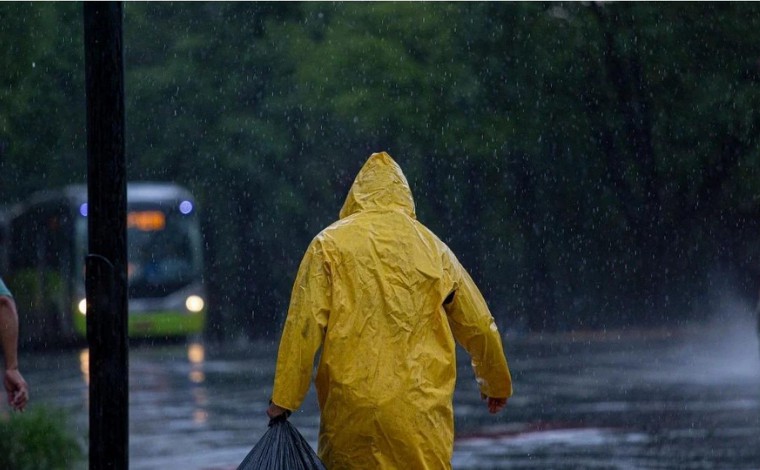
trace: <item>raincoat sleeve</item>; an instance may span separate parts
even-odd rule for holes
[[[329,267],[320,243],[315,239],[307,251],[298,270],[291,297],[290,304],[279,347],[272,399],[272,403],[289,410],[295,410],[300,406],[310,386],[315,356],[322,344],[329,316],[331,296]]]
[[[494,320],[481,293],[465,269],[455,261],[455,267],[458,277],[452,299],[444,305],[455,340],[462,345],[471,357],[475,373],[481,392],[487,396],[495,398],[509,398],[512,394],[512,382],[500,335]]]

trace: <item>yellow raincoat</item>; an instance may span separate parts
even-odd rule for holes
[[[456,376],[455,339],[469,352],[482,393],[499,399],[512,395],[511,379],[497,327],[480,292],[448,247],[415,218],[415,209],[409,185],[399,166],[386,152],[373,154],[359,172],[340,213],[340,220],[323,230],[311,241],[298,271],[279,348],[272,402],[291,411],[300,407],[310,385],[316,352],[322,347],[315,383],[321,414],[318,453],[328,469],[450,469],[454,435],[452,401]]]

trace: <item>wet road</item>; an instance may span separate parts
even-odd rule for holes
[[[467,356],[459,354],[460,369],[455,401],[457,435],[453,465],[455,469],[549,468],[559,469],[760,469],[760,363],[753,323],[747,316],[735,320],[722,319],[707,327],[676,330],[539,337],[507,337],[505,343],[515,384],[515,394],[504,413],[493,418],[480,401]],[[176,345],[134,345],[130,353],[130,469],[181,468],[185,470],[234,469],[266,429],[264,413],[272,382],[276,346],[268,343],[242,344],[218,348],[194,342]],[[64,408],[70,416],[70,427],[85,441],[87,433],[87,350],[23,354],[24,373],[33,387],[33,403]],[[314,446],[318,423],[315,397],[312,389],[303,407],[291,420]]]

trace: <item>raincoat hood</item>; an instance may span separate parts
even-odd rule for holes
[[[407,179],[399,166],[387,152],[380,152],[372,154],[357,175],[340,212],[341,219],[362,211],[400,211],[415,219],[415,206]]]

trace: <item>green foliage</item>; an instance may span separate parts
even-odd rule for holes
[[[78,441],[67,428],[65,417],[61,411],[42,407],[34,407],[23,413],[14,413],[4,416],[0,415],[0,468],[19,470],[68,470],[81,467],[83,452]]]
[[[398,160],[411,182],[420,219],[448,242],[482,287],[500,323],[533,329],[595,327],[658,322],[690,316],[703,302],[710,274],[718,268],[739,275],[742,289],[755,293],[760,267],[754,256],[758,228],[760,91],[760,8],[754,4],[542,3],[194,3],[126,3],[124,24],[127,106],[127,150],[130,179],[174,180],[191,187],[201,202],[208,253],[212,332],[220,335],[245,329],[255,335],[276,333],[285,310],[295,269],[306,244],[323,227],[334,220],[356,172],[371,152],[386,149]],[[0,4],[0,38],[12,46],[0,55],[0,169],[6,176],[0,188],[0,202],[13,202],[33,189],[84,180],[81,17],[78,4]]]
[[[15,202],[30,192],[42,187],[52,187],[82,181],[85,175],[85,108],[83,78],[84,74],[81,9],[76,3],[55,6],[31,3],[9,2],[0,6],[0,34],[6,46],[0,54],[0,162],[0,171],[4,176],[0,191],[0,200],[4,203]]]

